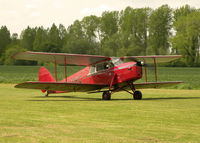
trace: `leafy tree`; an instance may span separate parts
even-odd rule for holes
[[[35,38],[36,32],[36,28],[30,28],[29,26],[24,30],[23,30],[20,37],[21,39],[21,44],[22,48],[28,50],[29,51],[33,51],[33,45]]]
[[[200,13],[199,11],[195,11],[185,16],[182,16],[178,19],[177,20],[174,25],[176,30],[177,30],[176,34],[172,39],[173,50],[174,49],[176,49],[176,53],[183,54],[185,57],[185,61],[188,66],[194,66],[199,64],[200,43]]]
[[[187,5],[183,6],[174,10],[173,15],[174,15],[173,17],[174,21],[173,19],[173,26],[174,34],[175,36],[177,31],[178,33],[179,29],[176,25],[176,23],[178,23],[177,21],[182,17],[184,17],[195,11],[196,11],[196,9],[189,6],[190,5]],[[172,49],[172,53],[175,54],[182,54],[178,51],[180,50],[175,47],[177,46],[173,46]]]
[[[83,31],[85,36],[84,35],[85,40],[86,40],[91,43],[89,45],[94,47],[87,47],[90,48],[90,52],[88,53],[95,54],[99,54],[100,46],[101,37],[102,39],[100,32],[101,34],[100,27],[100,18],[96,16],[95,16],[91,15],[93,16],[88,16],[83,18],[81,22],[82,28]]]
[[[10,44],[11,40],[10,36],[10,32],[7,28],[6,26],[2,26],[0,30],[0,64],[2,64],[4,60],[3,57],[3,55],[5,51],[7,46]]]
[[[120,37],[120,35],[116,33],[117,34],[114,34],[107,39],[106,38],[103,42],[102,49],[102,53],[107,56],[116,56],[120,55],[120,54],[118,50],[120,50],[119,35]]]
[[[174,21],[175,23],[180,17],[185,16],[186,16],[191,13],[195,11],[196,11],[196,9],[189,6],[190,5],[187,5],[183,6],[174,10],[173,14],[174,16],[173,15]]]
[[[11,43],[18,44],[19,44],[18,34],[17,33],[13,33],[11,37]]]
[[[94,41],[96,40],[100,24],[100,20],[99,17],[92,15],[91,16],[87,16],[82,19],[81,24],[83,28],[83,32],[85,33],[87,39],[91,40],[89,41]]]
[[[127,50],[126,55],[146,55],[147,44],[147,40],[148,34],[147,36],[148,30],[148,21],[151,10],[150,8],[147,8],[133,9],[129,7],[128,7],[125,9],[126,10],[121,12],[120,27],[120,35],[122,43],[122,47]]]
[[[21,52],[26,51],[25,49],[21,48],[22,47],[16,44],[10,44],[12,45],[8,46],[7,50],[5,52],[5,59],[4,64],[6,65],[10,65],[17,64],[15,65],[20,64],[30,64],[30,62],[24,61],[22,61],[16,60],[12,58],[17,52]]]
[[[37,27],[35,38],[33,45],[33,50],[36,51],[43,52],[41,51],[45,52],[43,51],[48,51],[45,46],[46,46],[46,45],[48,42],[48,36],[47,29],[46,31],[43,27],[39,27],[38,29]]]
[[[62,48],[62,43],[60,35],[59,30],[55,24],[53,24],[48,33],[48,43],[46,45],[46,50],[44,51],[49,52],[61,52]]]
[[[89,48],[88,50],[89,45],[88,47],[89,42],[86,40],[85,35],[82,29],[83,29],[80,21],[76,20],[69,28],[68,26],[68,32],[65,37],[65,42],[63,51],[65,52],[81,54],[85,54],[89,53]]]
[[[118,37],[118,33],[119,25],[119,12],[115,11],[111,12],[105,12],[102,14],[100,26],[101,30],[101,34],[102,38],[101,43],[101,53],[99,54],[105,54],[109,56],[117,56],[117,52],[116,52],[119,48],[119,44],[116,43],[117,40],[114,38]],[[114,41],[116,42],[113,42]],[[108,52],[109,51],[111,52]]]
[[[63,26],[65,25],[60,24],[58,29],[59,31],[59,36],[61,40],[61,52],[63,49],[64,44],[65,40],[65,37],[67,33],[67,31],[65,27]]]
[[[169,39],[171,34],[172,22],[172,12],[171,8],[168,7],[168,5],[163,5],[152,12],[149,19],[149,36],[148,54],[157,54],[155,55],[164,54],[168,54],[169,52],[169,46],[170,48]]]
[[[101,19],[101,26],[100,24],[102,34],[104,38],[110,38],[108,37],[118,32],[118,28],[119,28],[118,24],[119,18],[119,12],[117,11],[113,11],[111,12],[103,12]]]

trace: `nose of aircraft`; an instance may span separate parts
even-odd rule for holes
[[[141,78],[142,76],[142,66],[134,62],[130,62],[132,63],[126,63],[118,69],[121,69],[117,71],[118,81],[118,82],[122,82],[132,80],[136,80]]]

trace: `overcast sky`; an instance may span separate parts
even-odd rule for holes
[[[183,5],[188,4],[199,9],[200,5],[200,0],[0,0],[0,26],[6,25],[12,34],[13,32],[19,33],[28,26],[28,25],[32,27],[39,26],[50,27],[54,23],[58,25],[60,23],[66,26],[66,27],[73,23],[73,21],[77,19],[81,20],[85,16],[92,15],[96,15],[100,16],[103,11],[121,10],[128,6],[136,8],[146,7],[157,8],[163,4],[167,4],[171,7],[175,8]]]

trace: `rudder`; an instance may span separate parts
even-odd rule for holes
[[[45,67],[41,67],[39,70],[38,75],[38,80],[41,82],[55,82],[55,80],[51,74]],[[46,92],[46,90],[42,90],[42,92]]]

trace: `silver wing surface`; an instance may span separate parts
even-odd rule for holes
[[[99,84],[88,84],[74,83],[58,82],[23,82],[25,83],[21,83],[15,86],[15,88],[19,88],[34,89],[49,90],[54,91],[58,91],[75,92],[81,92],[92,91],[100,89],[109,85]]]
[[[145,63],[161,63],[168,62],[178,59],[182,57],[181,55],[157,55],[153,56],[125,56],[120,58],[123,60],[127,59],[128,60],[139,61],[143,61]]]
[[[20,52],[14,55],[13,58],[15,59],[24,60],[41,61],[46,62],[50,62],[58,64],[72,65],[76,65],[85,66],[97,63],[102,61],[106,61],[111,59],[111,58],[106,56],[92,55],[76,54],[60,53],[56,53],[38,52],[34,52],[28,51],[26,52]]]

